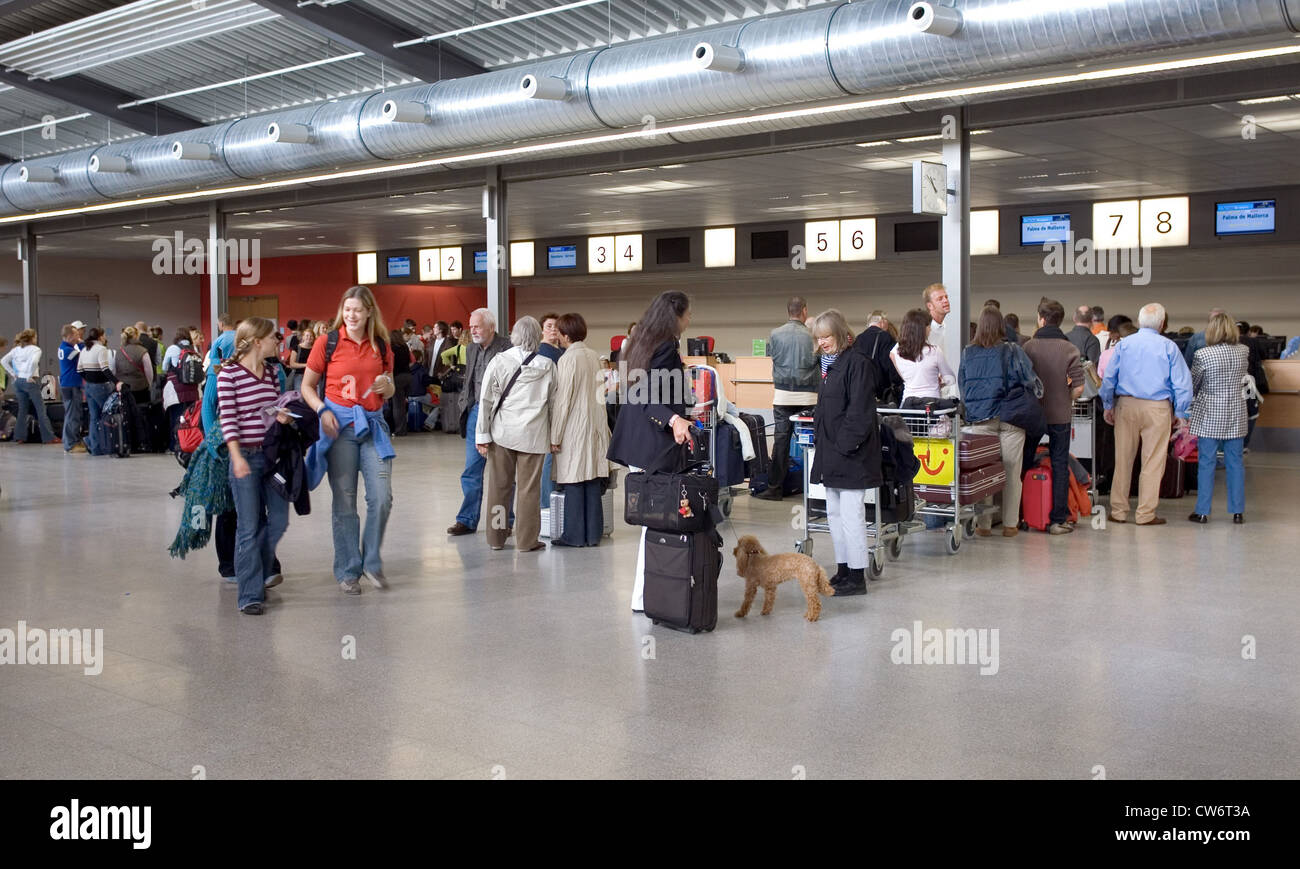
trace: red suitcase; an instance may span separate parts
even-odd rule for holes
[[[1029,469],[1024,475],[1022,493],[1021,518],[1031,527],[1039,531],[1045,531],[1050,524],[1050,516],[1052,508],[1052,475],[1050,467],[1041,465]]]
[[[960,467],[964,470],[972,470],[985,467],[1001,460],[1001,446],[1000,439],[997,435],[977,434],[962,434],[959,443],[959,457]]]
[[[984,467],[968,470],[963,467],[959,477],[959,494],[960,504],[965,505],[977,503],[989,496],[1001,492],[1005,486],[1006,478],[1005,469],[1000,461]],[[951,486],[923,485],[915,486],[916,494],[928,502],[947,504],[951,503]]]

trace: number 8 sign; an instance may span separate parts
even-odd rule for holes
[[[1189,242],[1189,211],[1188,196],[1140,200],[1140,233],[1141,243],[1143,247],[1186,246]]]

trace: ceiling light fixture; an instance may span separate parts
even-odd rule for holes
[[[1041,88],[1264,59],[1300,54],[1300,45],[1291,44],[1268,48],[1150,63],[1016,81],[899,95],[680,124],[571,139],[522,145],[492,150],[306,176],[203,190],[185,191],[93,205],[0,217],[0,225],[26,222],[31,220],[130,208],[159,203],[211,198],[349,179],[388,175],[464,162],[477,162],[529,154],[541,154],[590,145],[641,141],[675,133],[736,127],[757,123],[840,114],[894,105]]]
[[[35,123],[10,130],[0,131],[0,136],[5,136],[30,131],[85,118],[90,117],[91,113],[84,112],[47,122]]]
[[[854,144],[856,147],[865,148],[884,146],[892,144],[892,140],[875,140],[877,141],[872,141]]]
[[[145,105],[165,100],[247,83],[267,78],[353,59],[364,57],[365,53],[360,51],[250,75],[215,83],[141,99],[117,105],[119,109]]]
[[[561,12],[597,4],[608,2],[608,0],[578,0],[578,1],[551,8],[539,10],[506,18],[465,27],[395,43],[393,48],[402,48],[436,41],[464,34],[483,30]]]

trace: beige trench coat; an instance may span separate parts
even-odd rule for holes
[[[563,484],[582,482],[609,475],[609,465],[606,458],[610,437],[605,407],[599,400],[598,391],[603,381],[603,373],[597,353],[582,342],[574,342],[557,361],[556,390],[551,415],[551,443],[561,445],[561,451],[553,457],[553,474],[555,482]]]

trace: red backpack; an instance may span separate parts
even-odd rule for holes
[[[203,428],[201,416],[202,410],[202,401],[196,401],[186,409],[178,425],[177,432],[177,440],[180,451],[186,454],[193,454],[203,442],[205,435]]]

